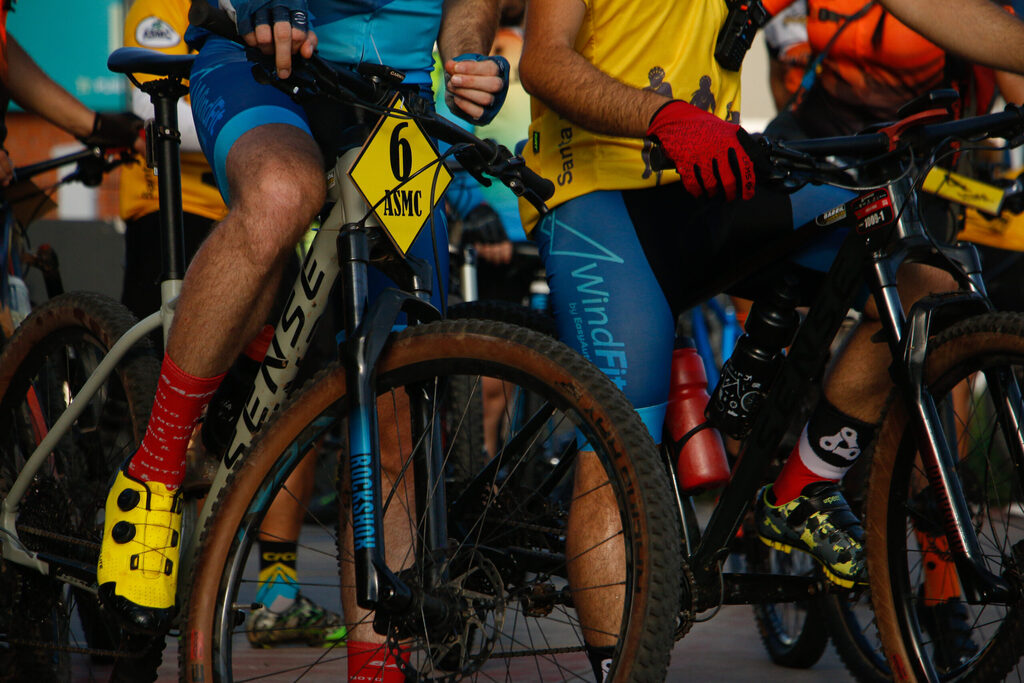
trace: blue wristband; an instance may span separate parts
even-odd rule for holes
[[[470,116],[454,104],[454,99],[450,92],[446,92],[446,101],[451,111],[458,116],[476,125],[485,125],[493,120],[505,101],[509,84],[510,65],[503,56],[489,56],[473,53],[465,53],[454,58],[454,61],[492,61],[499,66],[499,75],[502,80],[502,87],[499,92],[493,94],[493,99],[491,103],[483,108],[483,113],[478,117],[474,118]]]

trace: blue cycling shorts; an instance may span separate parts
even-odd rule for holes
[[[693,304],[692,295],[738,260],[853,196],[851,192],[825,186],[809,187],[791,195],[760,190],[750,202],[699,201],[686,194],[679,183],[640,190],[594,192],[561,204],[542,219],[534,233],[547,271],[553,310],[561,339],[602,369],[632,402],[656,442],[660,443],[667,399],[676,320],[681,311]],[[792,257],[787,270],[796,270],[804,287],[811,290],[831,263],[845,235],[834,230]],[[770,269],[738,285],[734,294],[753,298],[774,275]]]
[[[258,83],[253,75],[253,63],[248,60],[243,46],[219,37],[212,36],[206,40],[197,56],[190,79],[191,104],[200,144],[213,169],[218,187],[229,207],[226,161],[232,145],[245,133],[261,125],[286,124],[302,130],[316,140],[328,165],[332,165],[337,151],[363,142],[361,132],[375,121],[376,115],[364,121],[362,113],[341,109],[335,105],[318,103],[304,108],[274,86]],[[441,275],[442,287],[433,286],[433,304],[440,307],[442,290],[447,291],[448,270],[447,229],[443,210],[434,212],[434,226],[439,247],[435,252],[429,221],[409,248],[408,253],[428,261]],[[371,268],[371,293],[392,285],[390,280]],[[346,138],[347,131],[360,132],[358,137]],[[412,88],[421,92],[425,86],[416,85]]]

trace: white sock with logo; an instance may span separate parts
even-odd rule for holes
[[[877,427],[845,414],[824,398],[815,410],[802,433],[796,450],[801,461],[805,467],[823,480],[839,481],[853,465],[864,449],[872,443]]]

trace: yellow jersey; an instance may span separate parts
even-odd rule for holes
[[[136,0],[127,14],[124,31],[124,45],[131,47],[142,47],[170,54],[187,54],[189,50],[183,38],[188,22],[189,0]],[[227,210],[214,181],[212,172],[203,154],[197,151],[181,153],[182,197],[183,211],[219,221],[226,215]],[[158,196],[156,175],[143,163],[122,166],[120,189],[120,210],[122,218],[131,220],[158,211]],[[138,75],[141,81],[152,80],[152,76]]]
[[[716,39],[728,13],[725,0],[585,0],[585,16],[574,49],[601,71],[626,84],[688,102],[727,121],[739,123],[740,73],[723,69],[713,57]],[[649,168],[642,139],[626,138],[593,133],[561,117],[534,97],[531,106],[532,122],[523,155],[529,167],[555,184],[555,194],[548,202],[549,208],[593,191],[636,189],[680,180],[676,172],[660,173]],[[520,208],[525,229],[529,234],[538,220],[537,211],[522,199]]]

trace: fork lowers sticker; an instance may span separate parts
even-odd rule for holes
[[[857,232],[862,234],[870,232],[890,224],[894,221],[894,211],[892,199],[887,189],[881,188],[865,193],[849,203],[850,209],[856,221]]]

